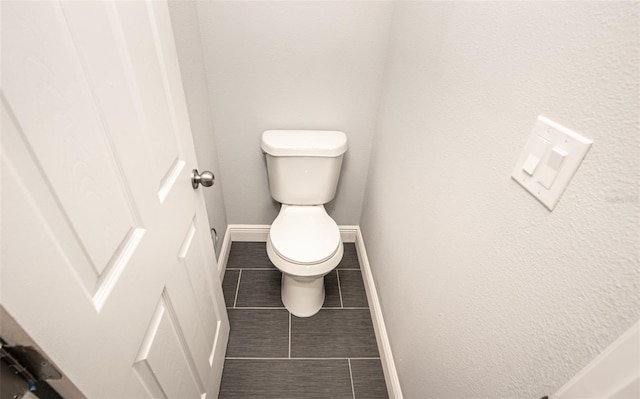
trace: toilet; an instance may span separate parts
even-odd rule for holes
[[[284,305],[295,316],[308,317],[318,313],[325,299],[324,276],[337,266],[343,255],[343,246],[338,225],[326,212],[324,205],[334,198],[341,168],[343,156],[347,148],[347,136],[341,131],[301,130],[269,130],[262,133],[261,146],[266,158],[269,187],[272,198],[281,203],[279,214],[271,225],[267,240],[267,253],[270,260],[282,273],[281,299]]]

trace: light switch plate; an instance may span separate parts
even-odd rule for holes
[[[591,146],[592,141],[573,131],[543,116],[539,116],[533,128],[529,139],[512,172],[512,178],[528,191],[551,211],[557,203]],[[533,157],[540,159],[539,164],[531,174],[531,161]],[[558,167],[557,163],[557,154],[564,154],[564,158]],[[555,179],[550,179],[549,173],[555,172]],[[546,147],[542,146],[546,142],[550,144]],[[546,188],[549,182],[551,180],[551,186]],[[541,181],[545,182],[544,186]]]

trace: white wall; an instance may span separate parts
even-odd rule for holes
[[[360,216],[379,94],[381,88],[392,3],[382,2],[297,2],[262,1],[258,2],[198,2],[198,11],[220,167],[220,177],[225,183],[224,195],[229,223],[271,224],[280,206],[270,198],[264,159],[260,149],[260,135],[266,129],[320,129],[343,130],[349,135],[349,150],[344,159],[342,175],[336,198],[326,207],[338,224],[357,224]]]
[[[201,172],[205,170],[212,171],[217,178],[214,186],[207,188],[203,187],[210,225],[219,233],[216,248],[216,254],[220,255],[220,249],[227,226],[227,219],[223,193],[223,182],[221,178],[209,100],[206,84],[207,78],[204,63],[195,3],[190,1],[183,2],[169,2],[169,7],[176,44],[185,94],[198,162],[197,168]],[[197,167],[189,165],[190,169]]]
[[[373,150],[361,224],[404,393],[406,398],[537,398],[554,392],[640,317],[640,270],[639,266],[640,178],[638,3],[626,2],[397,2],[393,21],[384,99]],[[582,133],[596,142],[556,207],[551,213],[508,177],[539,113]]]

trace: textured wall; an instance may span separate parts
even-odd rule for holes
[[[216,254],[220,254],[220,249],[227,226],[227,219],[223,194],[223,180],[220,176],[212,118],[206,83],[207,79],[204,63],[195,2],[169,2],[169,7],[183,83],[198,162],[197,168],[201,171],[206,170],[212,171],[216,177],[216,183],[212,187],[204,189],[207,211],[210,225],[215,228],[218,233],[218,239],[216,247]],[[187,165],[192,169],[196,166]]]
[[[638,2],[397,2],[392,27],[386,84],[372,156],[361,222],[405,398],[537,398],[555,391],[640,318],[639,215],[640,167]],[[539,113],[593,138],[594,146],[551,214],[509,177]]]
[[[270,224],[277,214],[280,206],[271,199],[268,189],[265,161],[259,146],[261,133],[269,129],[325,129],[346,131],[349,138],[349,150],[344,159],[342,175],[336,198],[326,207],[338,224],[357,224],[360,215],[379,94],[381,88],[392,3],[378,2],[295,2],[261,1],[257,2],[199,2],[198,9],[216,139],[229,223]]]

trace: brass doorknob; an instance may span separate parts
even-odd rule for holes
[[[212,172],[208,171],[204,171],[200,175],[197,169],[193,169],[191,177],[192,187],[195,189],[197,189],[201,183],[205,187],[209,187],[213,185],[215,181],[215,177]]]

